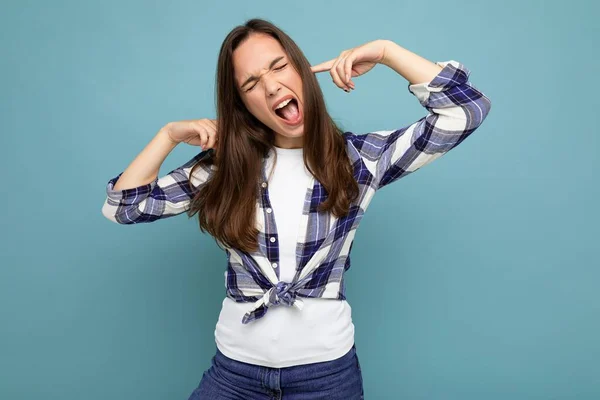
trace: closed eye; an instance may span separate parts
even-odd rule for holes
[[[275,70],[281,70],[289,64],[286,63],[279,67],[275,68]],[[248,92],[252,90],[256,85],[255,83],[254,85],[247,89],[245,92]]]

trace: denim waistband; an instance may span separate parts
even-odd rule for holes
[[[217,348],[215,356],[213,358],[213,362],[216,366],[224,368],[231,371],[251,378],[255,378],[259,372],[276,370],[285,371],[292,374],[298,370],[308,373],[319,374],[320,372],[331,373],[339,369],[346,368],[354,359],[356,352],[356,344],[353,344],[349,351],[337,359],[313,363],[296,365],[292,366],[278,368],[248,363],[230,358],[224,354]]]

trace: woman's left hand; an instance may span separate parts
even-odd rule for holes
[[[385,57],[386,40],[375,40],[347,50],[342,51],[338,57],[311,67],[312,72],[316,73],[329,70],[333,80],[336,85],[348,92],[355,88],[354,83],[351,78],[362,75],[372,69],[377,63],[381,63]]]

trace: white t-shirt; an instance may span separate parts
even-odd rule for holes
[[[304,304],[303,310],[283,305],[271,306],[267,315],[249,324],[241,324],[242,316],[253,307],[253,302],[239,303],[225,296],[215,331],[215,339],[218,349],[228,357],[243,362],[277,368],[332,360],[340,357],[349,351],[354,343],[354,327],[351,316],[351,308],[346,300],[301,297]],[[296,252],[296,243],[306,190],[311,175],[304,165],[302,148],[290,149],[275,147],[277,158],[275,169],[269,181],[269,196],[279,236],[280,274],[280,281],[291,282],[295,274]],[[274,156],[267,157],[267,178],[273,166]]]

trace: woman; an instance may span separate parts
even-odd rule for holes
[[[165,125],[125,171],[108,181],[103,214],[115,223],[130,224],[149,222],[187,212],[189,217],[198,213],[200,229],[211,234],[227,255],[226,295],[215,331],[216,355],[190,399],[362,399],[364,395],[361,370],[356,351],[350,305],[346,301],[343,276],[350,266],[350,252],[357,227],[375,192],[438,158],[463,141],[482,123],[490,109],[490,100],[467,81],[470,72],[457,61],[433,63],[388,40],[375,40],[342,52],[337,57],[313,67],[289,36],[266,20],[252,19],[230,31],[220,50],[217,73],[217,120],[206,119],[172,122]],[[391,68],[409,82],[409,90],[429,112],[426,116],[404,128],[360,134],[340,131],[329,115],[315,74],[328,71],[335,85],[348,92],[356,89],[353,79],[367,72],[379,63]],[[180,167],[159,178],[159,168],[172,149],[182,142],[202,147],[202,151]]]

